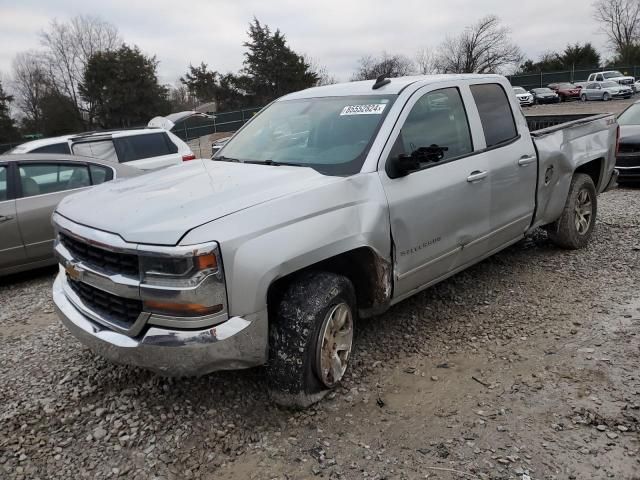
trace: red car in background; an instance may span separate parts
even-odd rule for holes
[[[580,87],[577,86],[571,83],[555,83],[553,84],[549,84],[548,87],[556,92],[560,98],[560,101],[576,100],[580,99]]]

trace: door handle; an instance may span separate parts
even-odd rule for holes
[[[483,180],[484,179],[488,176],[488,172],[486,171],[473,171],[467,178],[467,182],[471,183]]]
[[[5,222],[13,219],[15,217],[11,216],[8,216],[0,215],[0,223],[4,223]]]
[[[521,166],[527,166],[537,161],[537,157],[534,156],[524,155],[518,160],[518,164]]]

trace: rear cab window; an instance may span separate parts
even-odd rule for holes
[[[483,128],[487,148],[497,147],[519,137],[512,110],[506,93],[501,85],[497,84],[478,84],[469,86],[477,107]]]
[[[177,153],[178,149],[176,145],[170,141],[167,135],[162,132],[148,134],[134,135],[115,138],[114,141],[117,147],[119,160],[122,163],[154,157],[158,157]]]

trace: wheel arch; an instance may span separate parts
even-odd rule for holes
[[[344,276],[351,281],[355,289],[359,315],[365,317],[380,313],[388,308],[392,294],[393,283],[391,262],[379,255],[374,249],[365,246],[352,249],[317,262],[272,281],[267,292],[267,303],[270,313],[277,306],[287,286],[304,272],[319,271],[329,272]]]

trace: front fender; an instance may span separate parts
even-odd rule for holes
[[[220,242],[226,280],[230,314],[237,315],[251,313],[266,308],[268,287],[278,279],[334,256],[362,247],[369,247],[382,258],[390,260],[391,245],[388,209],[385,196],[376,173],[367,173],[345,178],[338,178],[333,182],[258,205],[199,227],[188,234],[181,243],[186,244],[199,243],[203,237]]]

